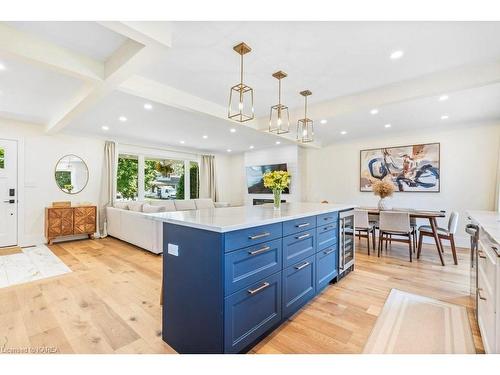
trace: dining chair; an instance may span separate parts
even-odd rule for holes
[[[409,252],[410,262],[412,262],[413,243],[412,236],[412,230],[410,224],[409,212],[399,212],[381,211],[379,218],[379,239],[378,256],[380,257],[382,247],[384,243],[383,241],[386,240],[386,248],[388,240],[389,241],[408,243],[409,247]],[[407,237],[407,239],[397,238],[399,237]]]
[[[459,214],[453,210],[450,214],[447,228],[437,227],[438,238],[448,240],[450,243],[455,266],[458,264],[455,245],[454,236],[457,230],[458,224]],[[420,257],[423,237],[434,237],[432,227],[428,225],[424,225],[419,227],[419,242],[417,254],[417,259]]]
[[[375,225],[369,222],[369,218],[368,211],[364,210],[354,210],[355,218],[355,231],[359,234],[357,234],[359,239],[363,238],[367,238],[367,243],[368,255],[370,255],[370,239],[373,245],[373,249],[375,250]],[[371,239],[369,238],[371,234]]]

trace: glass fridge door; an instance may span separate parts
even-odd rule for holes
[[[344,257],[343,261],[344,267],[349,267],[354,260],[354,236],[355,232],[354,227],[354,215],[350,215],[343,218],[343,232],[344,230],[343,237]]]

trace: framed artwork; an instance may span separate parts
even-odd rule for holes
[[[429,143],[404,146],[380,148],[360,151],[360,191],[365,192],[371,192],[373,182],[384,179],[391,181],[394,185],[396,191],[403,192],[440,192],[440,143]]]

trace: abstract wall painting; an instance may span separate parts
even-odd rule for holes
[[[373,183],[378,180],[387,180],[392,182],[395,186],[396,191],[403,192],[440,192],[440,143],[431,143],[429,144],[422,144],[364,150],[360,151],[360,190],[363,192],[371,192]]]

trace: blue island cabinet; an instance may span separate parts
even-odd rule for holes
[[[164,304],[162,332],[163,340],[180,353],[240,353],[248,350],[266,335],[295,313],[320,292],[338,275],[338,211],[330,213],[226,232],[219,232],[164,222],[163,291]]]

